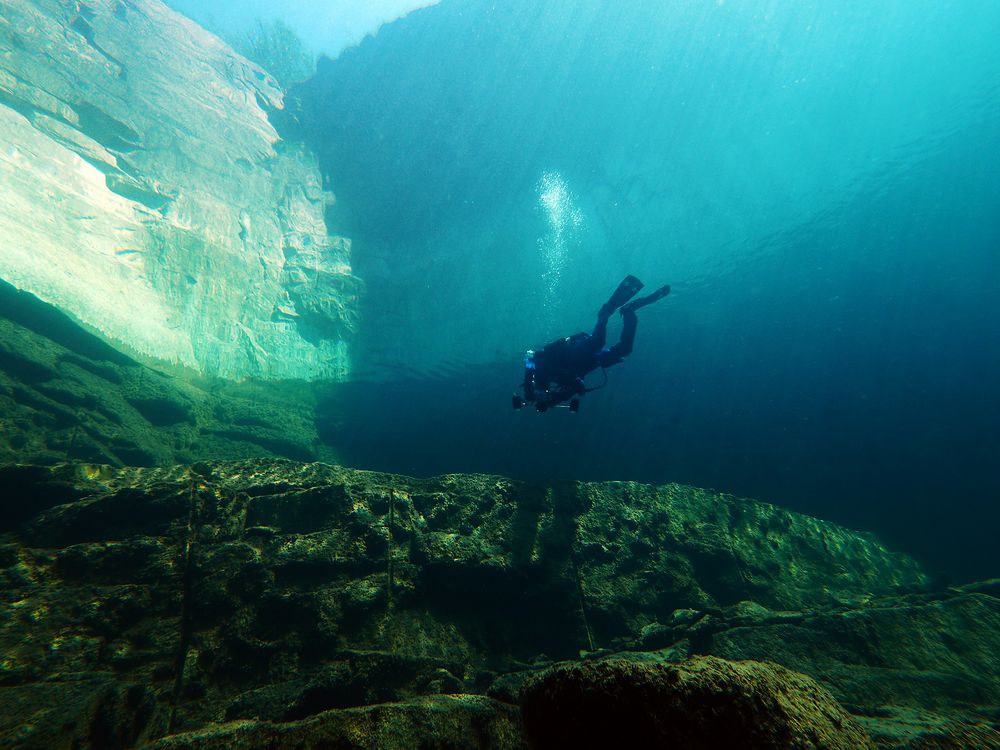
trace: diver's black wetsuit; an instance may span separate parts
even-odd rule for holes
[[[587,393],[584,383],[585,375],[599,367],[606,368],[622,362],[632,351],[637,327],[636,310],[669,294],[669,286],[664,286],[652,294],[624,305],[643,287],[642,282],[632,276],[627,276],[609,300],[599,311],[597,321],[591,334],[583,332],[552,342],[537,352],[531,350],[526,354],[523,387],[525,396],[523,402],[518,395],[514,397],[514,408],[520,408],[524,401],[535,402],[537,411],[543,411],[564,401],[571,400],[570,407],[575,412],[578,402],[575,397]],[[605,346],[607,322],[618,307],[624,321],[620,341],[610,347]]]

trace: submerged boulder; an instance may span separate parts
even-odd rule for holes
[[[677,665],[659,665],[619,659],[560,665],[529,682],[521,693],[522,716],[529,745],[537,750],[567,747],[676,747],[688,750],[716,750],[720,748],[741,748],[745,750],[864,750],[874,748],[864,729],[842,709],[833,697],[812,679],[769,662],[730,662],[712,657],[696,657]]]
[[[986,733],[997,694],[1000,602],[994,585],[924,592],[925,575],[912,559],[888,550],[871,537],[761,503],[677,485],[653,487],[631,483],[527,483],[495,476],[455,475],[418,479],[323,464],[261,459],[144,469],[78,464],[0,470],[8,500],[0,514],[0,716],[0,744],[68,748],[99,731],[126,745],[180,734],[209,748],[247,737],[248,746],[322,746],[322,737],[354,736],[346,747],[375,747],[397,722],[440,739],[491,726],[510,736],[521,686],[557,660],[635,650],[608,680],[639,676],[654,686],[682,660],[703,655],[774,662],[811,676],[858,717],[879,720],[879,737],[892,737],[897,707],[921,711]],[[776,667],[731,667],[711,659],[691,662],[746,705],[759,683],[775,688],[762,706],[783,716],[785,695],[814,695],[810,686]],[[74,707],[64,730],[18,716],[48,717],[58,704]],[[474,743],[425,747],[509,747],[485,730]],[[440,694],[488,694],[492,701],[427,701]]]

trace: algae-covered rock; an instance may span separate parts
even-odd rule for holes
[[[583,589],[595,628],[636,633],[649,624],[653,612],[664,622],[677,609],[705,610],[749,599],[769,607],[783,609],[856,602],[878,592],[887,592],[922,584],[925,578],[916,563],[887,551],[874,537],[762,503],[674,484],[657,487],[630,482],[580,483],[578,503],[588,510],[579,515],[575,543]]]
[[[1000,729],[994,721],[988,719],[976,720],[912,709],[892,706],[879,710],[875,716],[859,715],[858,719],[871,735],[877,748],[889,750],[1000,750]]]
[[[306,460],[335,458],[331,449],[319,443],[312,405],[312,392],[307,383],[234,383],[169,375],[146,367],[112,349],[50,306],[0,281],[0,415],[0,460],[51,464],[67,460],[116,465],[172,465],[210,455],[216,458],[281,455]]]
[[[730,659],[772,659],[822,680],[838,699],[862,714],[884,705],[919,707],[934,711],[972,710],[981,706],[1000,706],[1000,599],[982,594],[953,592],[948,594],[884,599],[854,610],[807,612],[796,618],[768,618],[736,625],[702,640],[703,651]]]
[[[996,585],[918,594],[925,576],[910,558],[890,552],[873,538],[767,505],[676,485],[660,487],[618,483],[527,483],[494,476],[456,475],[419,479],[315,463],[260,459],[151,469],[77,464],[0,470],[13,501],[5,506],[0,527],[0,651],[0,705],[44,711],[58,693],[51,685],[95,681],[127,692],[128,685],[144,685],[141,699],[104,702],[116,735],[150,740],[204,730],[198,742],[211,742],[219,720],[253,722],[228,726],[221,737],[291,737],[293,725],[383,702],[417,707],[426,697],[447,693],[488,693],[501,703],[515,701],[521,685],[554,660],[633,647],[629,661],[659,669],[696,654],[773,661],[813,677],[859,716],[871,717],[893,706],[907,706],[974,723],[988,720],[976,704],[995,702]],[[510,712],[487,701],[477,707],[499,721]],[[73,726],[91,726],[95,712],[83,705]],[[4,727],[0,743],[13,742],[21,728]]]
[[[78,674],[15,688],[0,683],[0,743],[5,747],[23,750],[100,750],[134,747],[155,708],[152,694],[142,685],[129,685],[116,680],[110,675]]]
[[[169,737],[145,746],[150,750],[227,750],[234,747],[243,750],[322,750],[326,748],[341,748],[345,750],[397,750],[403,748],[420,748],[424,750],[519,750],[524,747],[521,736],[519,715],[516,707],[502,704],[481,696],[458,695],[446,696],[441,695],[400,703],[392,703],[359,708],[328,711],[302,721],[277,724],[266,722],[247,721],[225,724],[207,730]]]
[[[712,657],[697,657],[677,665],[655,665],[613,660],[561,665],[526,684],[520,697],[526,735],[532,748],[589,747],[682,747],[688,750],[715,750],[729,747],[750,750],[861,750],[874,747],[863,728],[842,709],[832,696],[812,679],[768,662],[730,662]]]

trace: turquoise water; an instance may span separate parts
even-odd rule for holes
[[[418,0],[206,0],[197,10],[223,12],[222,40],[157,0],[5,0],[0,8],[0,707],[0,747],[567,746],[567,723],[585,727],[583,746],[756,746],[807,735],[823,746],[990,746],[1000,725],[1000,394],[1000,46],[1000,3],[988,2],[442,0],[397,19]],[[638,336],[625,361],[591,373],[576,408],[533,408],[524,362],[582,340],[622,279],[672,293],[638,310]],[[309,44],[373,28],[370,12],[395,20],[358,46],[315,64]],[[608,344],[632,330],[634,306],[610,318]],[[340,10],[353,10],[354,32],[331,26]],[[256,23],[241,13],[281,13]]]
[[[442,0],[382,26],[377,35],[342,51],[340,46],[421,3],[404,0],[360,5],[339,19],[335,59],[310,59],[344,4],[274,3],[281,24],[250,26],[271,34],[270,77],[156,1],[142,7],[11,4],[0,33],[0,111],[9,143],[0,154],[7,192],[0,205],[5,285],[0,285],[0,453],[19,461],[159,465],[263,455],[325,461],[415,475],[484,471],[518,478],[678,482],[753,497],[864,530],[952,576],[984,578],[998,575],[1000,415],[1000,263],[1000,5],[994,2],[667,2]],[[592,327],[598,309],[627,273],[673,293],[640,313],[634,353],[607,371],[607,386],[582,397],[579,412],[511,410],[527,350]],[[266,47],[238,35],[256,1],[198,6],[237,47],[266,59]],[[149,357],[156,374],[123,356]],[[615,343],[622,325],[614,316],[607,335]],[[271,380],[330,376],[339,382]]]
[[[999,6],[991,2],[504,3],[446,1],[391,25],[334,61],[321,61],[318,76],[293,90],[285,129],[315,147],[338,200],[327,215],[331,228],[353,237],[355,271],[367,282],[357,382],[328,399],[327,437],[345,444],[350,463],[420,474],[471,470],[530,476],[676,480],[751,495],[866,528],[949,564],[997,568],[989,523],[996,523],[1000,353],[995,295],[1000,287],[1000,97]],[[641,312],[635,354],[609,372],[609,387],[585,398],[579,414],[507,413],[523,350],[591,326],[597,308],[626,272],[675,289],[668,300]]]

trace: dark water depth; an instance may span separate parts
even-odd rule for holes
[[[339,201],[327,218],[353,235],[356,269],[368,281],[357,380],[328,398],[318,429],[354,464],[421,474],[479,470],[516,476],[687,482],[761,498],[877,533],[955,575],[993,575],[998,570],[1000,366],[1000,263],[1000,100],[992,75],[1000,61],[970,18],[987,19],[994,11],[982,4],[919,13],[900,3],[877,8],[750,5],[719,11],[639,3],[614,13],[601,3],[496,6],[445,2],[385,29],[377,38],[321,67],[318,77],[297,90],[301,134],[317,149]],[[585,398],[579,414],[510,412],[523,350],[592,325],[594,312],[626,271],[675,289],[669,299],[641,312],[636,350],[626,363],[610,370],[608,387]],[[545,177],[555,174],[565,187],[556,212],[546,202]]]

